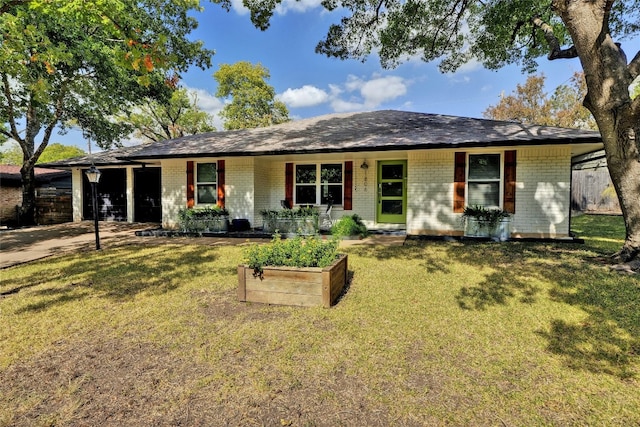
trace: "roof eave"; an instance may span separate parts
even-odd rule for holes
[[[245,151],[210,152],[176,153],[152,155],[138,155],[118,157],[119,160],[129,160],[133,163],[137,161],[185,158],[208,157],[251,157],[281,155],[306,155],[357,152],[378,152],[405,150],[413,151],[420,150],[452,149],[471,148],[511,147],[535,145],[537,146],[546,145],[598,144],[602,142],[598,137],[586,137],[582,138],[555,138],[542,141],[523,140],[513,141],[471,141],[456,143],[445,143],[435,144],[431,143],[419,144],[396,144],[373,146],[336,148],[279,150]]]

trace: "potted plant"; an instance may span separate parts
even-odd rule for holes
[[[178,214],[179,226],[182,232],[189,233],[194,233],[201,235],[204,233],[224,233],[228,231],[229,215],[227,209],[216,206],[215,207],[195,208],[184,208],[179,210]]]
[[[501,209],[488,209],[479,205],[467,206],[464,210],[461,219],[463,223],[465,237],[480,237],[503,241],[510,239],[510,228],[511,214]]]
[[[292,237],[296,235],[313,235],[318,233],[318,220],[319,214],[317,209],[313,207],[298,207],[300,208],[273,210],[260,210],[263,221],[263,231],[270,233],[279,233],[288,237]]]
[[[334,224],[332,226],[330,231],[332,235],[342,239],[361,239],[368,236],[369,233],[365,225],[357,214],[344,216]]]
[[[269,244],[254,244],[245,249],[245,264],[238,265],[238,296],[240,301],[258,302],[262,303],[305,306],[321,305],[329,308],[341,293],[347,281],[347,255],[337,253],[338,239],[323,240],[316,236],[304,237],[300,236],[284,240],[277,233]]]

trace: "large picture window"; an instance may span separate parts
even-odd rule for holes
[[[488,208],[499,208],[501,202],[500,198],[501,176],[501,154],[470,154],[468,158],[467,199],[467,205],[471,206],[478,205]]]
[[[295,204],[325,205],[330,203],[335,204],[343,204],[343,166],[340,162],[336,164],[301,164],[295,166]]]
[[[217,174],[217,163],[198,163],[196,170],[196,186],[197,204],[217,204],[217,187],[218,183]]]

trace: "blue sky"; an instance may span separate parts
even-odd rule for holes
[[[268,83],[274,87],[278,98],[286,103],[292,120],[332,113],[390,109],[481,118],[484,110],[498,102],[501,93],[509,94],[527,78],[516,65],[494,71],[485,70],[478,64],[467,64],[453,74],[440,74],[436,62],[426,63],[416,60],[409,61],[394,69],[386,70],[381,67],[377,56],[373,55],[365,62],[328,58],[314,52],[317,42],[323,38],[331,23],[339,23],[340,13],[327,13],[320,5],[320,0],[284,0],[272,19],[270,28],[262,33],[251,24],[248,11],[242,7],[242,0],[233,0],[233,8],[228,13],[218,5],[203,0],[204,11],[195,15],[199,22],[199,27],[190,37],[204,41],[206,47],[217,51],[212,60],[212,67],[206,71],[194,68],[183,74],[182,85],[196,92],[200,108],[214,115],[223,107],[225,101],[214,97],[217,84],[212,75],[221,65],[244,61],[261,64],[269,70],[271,76]],[[581,71],[579,59],[549,61],[540,57],[538,71],[546,75],[546,92],[551,94],[558,85],[567,83],[575,71]],[[86,151],[88,146],[79,133],[72,131],[65,135],[53,135],[51,141],[78,146]],[[640,37],[630,41],[622,41],[626,53],[631,58],[640,48]],[[222,123],[218,118],[214,124],[222,131]]]
[[[270,71],[271,77],[268,82],[274,87],[278,98],[285,102],[293,119],[311,117],[330,113],[390,109],[446,114],[481,118],[484,110],[498,102],[501,93],[510,94],[518,83],[524,83],[527,78],[516,65],[493,71],[485,70],[478,64],[468,64],[453,74],[441,74],[435,62],[429,64],[414,59],[394,69],[386,70],[381,67],[377,56],[372,56],[365,62],[328,58],[314,52],[317,42],[323,38],[330,24],[339,22],[340,13],[329,13],[319,6],[320,0],[284,0],[272,19],[270,28],[263,32],[252,26],[247,10],[242,7],[242,0],[234,0],[233,8],[227,13],[217,5],[204,2],[205,11],[197,15],[200,25],[193,37],[204,41],[207,47],[216,51],[212,61],[212,68],[205,71],[194,69],[183,75],[183,85],[197,91],[200,106],[213,114],[222,107],[223,101],[212,97],[216,90],[216,83],[212,75],[221,65],[244,61],[261,64]],[[560,84],[567,83],[575,71],[581,71],[579,59],[549,61],[541,57],[539,71],[546,75],[546,91],[550,94]],[[623,47],[631,58],[640,48],[640,38],[630,41],[623,41]]]

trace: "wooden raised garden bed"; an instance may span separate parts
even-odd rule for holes
[[[321,306],[329,308],[341,293],[347,281],[347,262],[348,258],[346,254],[341,254],[333,264],[324,268],[308,268],[264,266],[262,277],[254,277],[254,270],[245,265],[238,265],[238,297],[240,301],[254,302],[270,304],[305,306]]]

